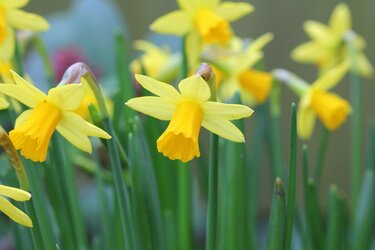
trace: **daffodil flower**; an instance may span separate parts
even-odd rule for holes
[[[167,48],[157,46],[147,41],[142,40],[138,40],[134,42],[134,48],[144,53],[141,56],[133,61],[130,65],[132,72],[140,74],[144,70],[146,74],[155,79],[168,82],[172,80],[176,75],[180,67],[181,61],[181,57],[180,53],[173,53]]]
[[[84,96],[84,92],[82,84],[70,84],[56,87],[49,90],[48,95],[41,91],[14,72],[12,72],[15,84],[0,84],[0,92],[17,100],[30,108],[22,113],[16,120],[15,129],[10,131],[9,135],[16,149],[21,150],[21,154],[26,158],[36,161],[42,162],[46,160],[47,151],[50,139],[55,129],[71,143],[78,148],[86,152],[91,152],[92,148],[88,136],[94,136],[107,139],[112,138],[106,132],[95,126],[87,122],[73,111],[78,108]]]
[[[33,225],[31,219],[22,211],[15,206],[7,199],[4,197],[8,197],[14,200],[19,201],[26,201],[30,200],[31,196],[31,194],[23,190],[3,185],[0,185],[0,210],[15,222],[28,227],[32,227]]]
[[[335,7],[330,19],[329,26],[316,21],[306,21],[304,24],[304,29],[305,31],[311,39],[311,41],[302,44],[292,51],[292,58],[298,62],[307,63],[312,63],[317,65],[321,73],[322,73],[342,62],[346,61],[348,62],[352,61],[348,45],[348,42],[351,42],[355,48],[355,53],[356,61],[352,63],[351,67],[357,67],[363,76],[371,76],[373,73],[373,68],[366,56],[362,51],[365,49],[365,40],[361,37],[357,35],[353,41],[348,41],[347,34],[351,32],[351,18],[350,11],[347,5],[342,3]]]
[[[170,85],[153,79],[143,75],[136,75],[136,80],[146,89],[157,96],[149,96],[130,99],[126,104],[133,109],[161,120],[171,120],[166,130],[157,140],[157,149],[165,156],[173,160],[179,159],[183,162],[187,162],[200,155],[198,140],[201,126],[226,139],[236,142],[244,142],[244,134],[230,121],[233,120],[248,117],[253,113],[253,110],[246,106],[235,104],[227,104],[209,101],[211,94],[209,86],[203,78],[199,75],[195,75],[181,81],[178,86],[179,91]]]
[[[14,28],[23,30],[38,31],[44,31],[48,29],[49,25],[47,21],[42,17],[37,15],[25,12],[19,9],[25,6],[30,0],[0,0],[0,60],[8,60],[13,56],[15,47],[15,43]]]
[[[301,79],[284,70],[276,70],[274,74],[278,79],[287,83],[296,94],[300,96],[300,100],[298,109],[297,118],[298,134],[301,139],[309,139],[313,131],[316,117],[321,121],[326,128],[332,131],[337,129],[339,127],[346,121],[347,117],[351,112],[351,107],[348,101],[335,94],[327,91],[336,86],[343,77],[347,71],[348,67],[347,63],[343,63],[329,70],[310,85]]]
[[[247,14],[253,11],[252,5],[245,3],[226,2],[220,3],[220,0],[177,0],[180,10],[173,11],[166,15],[159,18],[151,25],[151,29],[156,32],[167,34],[173,34],[179,36],[186,36],[186,53],[189,57],[189,65],[193,66],[199,62],[199,55],[202,49],[203,44],[208,44],[215,43],[224,44],[228,42],[232,36],[232,31],[229,22],[234,21]]]
[[[261,49],[274,38],[270,32],[247,44],[244,40],[234,37],[227,48],[219,48],[215,47],[209,48],[203,53],[202,58],[215,66],[217,70],[216,72],[219,77],[218,82],[219,86],[219,96],[224,100],[229,100],[236,92],[240,92],[241,96],[242,102],[249,105],[253,105],[264,102],[267,98],[272,87],[272,75],[266,72],[259,71],[251,68],[264,56]]]

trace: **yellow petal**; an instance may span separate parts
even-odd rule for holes
[[[78,108],[82,101],[84,97],[84,89],[82,84],[67,84],[69,85],[58,86],[49,90],[48,95],[49,100],[57,106],[62,110],[74,110]]]
[[[5,0],[1,0],[0,3],[2,5],[5,7],[12,8],[19,8],[23,7],[28,4],[29,0],[11,0],[13,1]]]
[[[29,110],[26,110],[20,114],[17,118],[15,122],[15,128],[19,127],[19,126],[27,120],[32,113],[33,110],[31,109],[27,109]]]
[[[358,62],[358,67],[360,71],[361,75],[365,76],[366,77],[372,77],[374,72],[373,67],[368,59],[364,53],[359,53],[357,58]]]
[[[15,37],[13,29],[8,25],[7,26],[6,24],[5,29],[6,34],[4,40],[0,45],[0,60],[3,61],[10,61],[12,58],[14,54],[15,48]]]
[[[250,54],[254,53],[254,52],[262,50],[266,44],[267,45],[270,41],[272,41],[274,37],[272,33],[267,33],[252,41],[247,49],[247,53]]]
[[[333,36],[329,28],[325,25],[319,22],[310,20],[308,21],[306,21],[303,26],[305,31],[312,39],[321,40],[327,39],[327,37]]]
[[[310,138],[314,128],[316,115],[312,109],[308,107],[304,107],[304,105],[299,105],[297,116],[297,131],[300,138],[306,140]]]
[[[83,134],[78,132],[75,128],[70,126],[70,124],[66,121],[60,121],[60,122],[56,128],[59,133],[64,137],[72,144],[81,150],[85,152],[91,153],[92,152],[92,148],[91,143],[89,139],[86,135]]]
[[[224,2],[219,5],[215,11],[218,15],[225,19],[229,21],[234,21],[240,18],[245,15],[249,14],[250,13],[254,10],[254,8],[251,4],[243,2],[238,3],[234,2]]]
[[[178,87],[183,97],[186,98],[192,99],[202,103],[206,101],[210,98],[211,94],[210,89],[206,81],[199,75],[195,75],[184,79],[179,83]]]
[[[337,34],[343,35],[345,32],[351,29],[351,16],[350,11],[348,7],[345,3],[341,3],[337,5],[333,11],[329,24],[333,31]]]
[[[336,86],[345,75],[349,68],[349,65],[345,62],[329,70],[317,79],[312,85],[315,89],[316,88],[323,90],[328,90]]]
[[[245,142],[244,136],[242,133],[234,124],[227,120],[213,116],[204,116],[202,123],[202,126],[209,130],[210,131],[226,139],[236,142]]]
[[[28,227],[32,227],[32,222],[30,218],[23,212],[12,204],[6,199],[5,198],[0,196],[0,210],[5,214],[11,219],[16,222],[20,224]]]
[[[111,137],[108,133],[96,126],[86,121],[81,117],[75,113],[73,112],[64,112],[62,118],[65,121],[67,121],[67,124],[78,131],[78,132],[89,136],[93,136],[102,138],[106,139],[110,139]]]
[[[315,42],[307,42],[300,45],[293,50],[291,54],[293,60],[301,62],[314,62],[318,61],[327,56],[328,52],[317,43]]]
[[[204,115],[212,116],[213,117],[215,116],[222,119],[231,120],[239,119],[251,116],[252,115],[254,111],[250,108],[246,106],[237,104],[229,104],[214,102],[212,102],[208,101],[210,102],[205,102],[202,106]]]
[[[7,109],[9,106],[9,102],[3,97],[5,96],[1,96],[0,99],[0,110],[5,109]]]
[[[188,31],[192,29],[192,25],[193,23],[191,17],[188,13],[183,11],[177,10],[178,11],[173,11],[161,17],[156,20],[151,24],[150,29],[155,32],[166,34],[173,34],[177,35],[182,36],[188,33]]]
[[[49,25],[46,19],[38,15],[30,13],[28,13],[18,9],[11,9],[6,12],[6,15],[7,19],[12,26],[16,28],[24,30],[39,31],[44,31],[48,29]]]
[[[131,99],[125,104],[128,106],[133,109],[137,111],[153,117],[162,120],[169,120],[171,119],[176,108],[176,104],[166,99],[158,97],[151,96],[148,96],[144,97],[140,97]]]
[[[0,84],[0,92],[1,92],[9,96],[14,98],[27,106],[31,107],[35,107],[39,102],[46,99],[47,97],[44,93],[28,82],[21,77],[16,73],[12,71],[13,78],[16,84]]]
[[[144,51],[142,52],[147,52],[154,51],[154,50],[158,51],[161,49],[154,44],[150,42],[143,40],[137,40],[133,42],[133,47],[137,50]]]
[[[174,87],[170,85],[143,75],[136,74],[135,77],[138,83],[142,85],[142,87],[154,94],[172,101],[177,101],[179,100],[181,95],[178,92]]]
[[[198,33],[194,31],[191,31],[187,36],[185,42],[185,48],[189,66],[190,68],[194,68],[198,66],[199,65],[200,57],[201,52],[203,48],[203,43]]]
[[[11,187],[3,185],[0,185],[0,195],[2,195],[10,198],[17,201],[25,201],[30,200],[31,196],[31,194],[21,189]]]

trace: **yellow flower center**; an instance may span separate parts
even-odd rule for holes
[[[61,116],[61,110],[52,103],[47,101],[43,101],[36,105],[27,120],[9,133],[11,139],[17,150],[21,149],[21,154],[26,158],[35,161],[45,161],[47,153],[48,145],[51,137],[56,127],[60,120]]]
[[[3,79],[1,80],[5,81],[9,81],[9,79],[12,79],[12,74],[11,76],[10,70],[12,69],[12,65],[9,63],[0,63],[0,74]]]
[[[226,20],[217,15],[212,11],[206,9],[202,9],[198,11],[198,12],[195,18],[195,24],[198,31],[204,42],[209,43],[219,43],[224,44],[231,38],[232,34],[229,24]]]
[[[311,107],[316,113],[318,117],[327,128],[331,130],[334,130],[344,123],[351,110],[349,103],[345,100],[336,95],[320,90],[313,90],[311,102]]]
[[[272,76],[268,73],[252,70],[248,70],[241,72],[238,77],[238,80],[242,88],[247,91],[255,98],[258,103],[261,103],[265,101],[269,94],[272,87]]]
[[[4,42],[6,35],[5,17],[5,13],[4,9],[0,4],[0,44],[2,44]]]
[[[165,132],[157,139],[157,147],[159,152],[172,160],[178,159],[183,162],[187,162],[191,160],[195,157],[199,157],[200,155],[198,140],[200,130],[203,116],[203,112],[199,103],[187,100],[178,105],[170,122]]]

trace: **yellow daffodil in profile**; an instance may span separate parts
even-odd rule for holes
[[[26,214],[11,203],[6,197],[10,198],[17,201],[26,201],[30,200],[31,196],[31,194],[23,190],[3,185],[0,185],[0,210],[15,222],[28,227],[32,227],[33,225],[31,220]]]
[[[276,70],[274,74],[278,79],[286,82],[296,94],[301,97],[299,104],[297,116],[298,136],[303,139],[309,139],[313,131],[316,117],[320,120],[327,129],[331,131],[335,130],[339,127],[346,121],[347,117],[351,112],[351,107],[348,101],[335,94],[327,91],[336,86],[346,73],[348,68],[348,64],[343,63],[329,70],[310,85],[297,77],[286,71],[282,70]]]
[[[264,56],[261,49],[269,42],[273,39],[272,33],[268,33],[249,43],[239,38],[233,38],[228,47],[227,48],[223,48],[215,46],[209,48],[203,53],[202,58],[215,66],[218,72],[219,77],[218,82],[219,86],[219,96],[225,101],[230,99],[236,92],[240,92],[242,101],[244,103],[251,106],[259,103],[263,103],[267,98],[272,88],[272,75],[269,73],[256,70],[251,68]]]
[[[136,80],[146,89],[157,96],[149,96],[130,99],[126,104],[133,109],[161,120],[171,120],[166,130],[157,140],[157,149],[165,156],[173,160],[177,159],[183,162],[187,162],[200,155],[198,140],[201,126],[226,139],[236,142],[244,142],[244,134],[230,121],[233,120],[248,117],[253,113],[253,110],[245,106],[236,104],[227,104],[209,101],[211,94],[209,86],[203,78],[198,74],[182,80],[178,85],[179,91],[170,85],[153,79],[143,75],[136,75]]]
[[[177,74],[180,67],[181,61],[181,57],[180,53],[172,53],[168,47],[159,47],[154,44],[147,41],[142,40],[138,40],[134,42],[134,48],[144,53],[141,56],[133,61],[130,66],[133,73],[139,74],[144,73],[153,78],[162,81],[170,82]]]
[[[43,17],[23,11],[19,9],[23,7],[30,1],[28,0],[0,0],[0,60],[6,60],[10,59],[13,55],[15,47],[15,40],[14,29],[26,30],[35,31],[46,31],[49,27],[48,23]]]
[[[186,53],[188,56],[190,66],[194,66],[198,63],[200,54],[203,44],[210,44],[215,43],[224,44],[228,42],[232,36],[232,31],[229,22],[234,21],[247,14],[253,11],[253,7],[248,3],[243,2],[239,3],[235,2],[225,2],[221,3],[220,0],[177,0],[180,10],[173,11],[166,15],[159,18],[151,25],[151,29],[156,32],[167,34],[173,34],[179,36],[186,36]]]
[[[345,61],[353,61],[350,53],[355,53],[355,62],[352,62],[352,66],[358,68],[361,75],[366,76],[371,76],[373,73],[373,68],[366,56],[362,51],[365,49],[365,42],[363,38],[351,31],[351,18],[350,11],[347,5],[342,3],[335,7],[334,9],[328,25],[326,25],[316,21],[306,21],[304,24],[304,30],[312,40],[299,46],[292,51],[292,58],[298,62],[307,63],[312,63],[317,65],[321,73],[323,73],[332,67]],[[351,52],[347,43],[351,43],[355,51]]]
[[[107,139],[112,138],[106,132],[95,126],[85,121],[84,119],[74,112],[78,107],[84,97],[84,90],[82,84],[71,84],[58,86],[49,90],[48,95],[44,93],[25,80],[14,72],[12,72],[15,84],[0,84],[0,92],[17,100],[30,108],[22,113],[16,120],[15,128],[9,134],[11,140],[17,150],[21,149],[21,154],[26,158],[36,161],[42,162],[46,160],[47,151],[50,139],[55,129],[71,143],[78,148],[86,152],[91,152],[92,148],[88,136],[94,136]]]

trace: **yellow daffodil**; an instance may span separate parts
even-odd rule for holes
[[[347,5],[343,3],[341,3],[334,9],[328,26],[317,21],[308,21],[304,23],[304,29],[311,39],[311,41],[304,43],[293,50],[292,57],[296,61],[304,63],[312,63],[317,65],[321,73],[322,73],[342,62],[346,61],[348,62],[352,61],[352,67],[357,67],[363,76],[371,76],[373,73],[373,67],[363,52],[365,46],[365,42],[363,38],[357,35],[352,38],[348,39],[351,35],[351,18],[350,11]],[[355,48],[355,63],[351,58],[350,51],[348,46],[348,42],[352,43]]]
[[[245,104],[252,105],[264,102],[267,98],[272,87],[272,75],[266,72],[262,72],[251,68],[252,66],[260,60],[263,56],[261,49],[274,38],[271,33],[267,33],[247,45],[246,42],[237,37],[233,39],[227,48],[216,47],[208,48],[203,54],[203,59],[215,65],[220,79],[218,79],[219,95],[223,100],[229,100],[236,92],[240,92],[242,100]]]
[[[136,75],[136,80],[146,89],[156,95],[130,99],[126,104],[133,109],[161,120],[171,120],[166,130],[157,140],[157,149],[165,156],[173,160],[177,159],[183,162],[187,162],[200,155],[198,140],[201,126],[222,137],[235,142],[244,142],[244,136],[240,130],[232,124],[231,120],[249,117],[253,112],[253,110],[243,105],[221,103],[209,101],[211,94],[209,86],[201,76],[197,75],[182,80],[179,84],[179,91],[170,85],[153,79],[143,75]]]
[[[20,189],[7,186],[3,185],[0,185],[0,210],[15,222],[28,227],[32,227],[33,225],[31,219],[22,211],[15,206],[7,199],[4,197],[8,197],[14,200],[19,201],[26,201],[30,200],[31,196],[31,194],[27,192]]]
[[[95,126],[87,122],[73,111],[78,108],[84,96],[84,90],[82,84],[71,84],[60,86],[50,89],[47,95],[22,78],[14,72],[12,72],[15,84],[0,84],[0,92],[14,98],[31,109],[25,111],[17,118],[14,130],[10,131],[9,135],[16,149],[20,149],[23,156],[34,161],[45,162],[48,147],[50,139],[55,129],[71,143],[80,149],[86,152],[91,152],[92,148],[88,136],[94,136],[107,139],[112,138],[106,132]]]
[[[208,44],[215,43],[224,44],[228,42],[232,35],[232,31],[229,22],[234,21],[247,14],[253,11],[252,5],[245,3],[226,2],[220,3],[220,0],[177,0],[180,10],[173,11],[166,15],[159,18],[151,25],[151,29],[156,32],[167,34],[173,34],[179,36],[186,36],[186,53],[188,56],[190,66],[195,66],[199,60],[199,55],[202,49],[203,44]]]
[[[178,53],[171,53],[168,48],[159,47],[147,41],[138,40],[134,42],[134,48],[138,50],[143,52],[143,55],[133,61],[130,65],[132,72],[136,73],[141,74],[144,70],[146,74],[155,79],[168,82],[172,81],[178,72],[181,62],[181,55]]]
[[[15,38],[13,29],[17,29],[35,31],[46,31],[49,27],[48,22],[42,17],[37,15],[25,12],[19,9],[25,6],[30,0],[0,0],[0,60],[6,60],[10,59],[13,55],[15,47]]]
[[[297,117],[298,135],[303,139],[309,139],[313,131],[316,117],[321,121],[326,128],[332,131],[338,128],[346,121],[347,117],[351,112],[351,107],[348,101],[335,94],[328,91],[339,83],[347,71],[348,67],[347,63],[343,63],[329,70],[310,85],[290,73],[286,71],[276,71],[274,76],[285,82],[301,97],[298,109]]]

